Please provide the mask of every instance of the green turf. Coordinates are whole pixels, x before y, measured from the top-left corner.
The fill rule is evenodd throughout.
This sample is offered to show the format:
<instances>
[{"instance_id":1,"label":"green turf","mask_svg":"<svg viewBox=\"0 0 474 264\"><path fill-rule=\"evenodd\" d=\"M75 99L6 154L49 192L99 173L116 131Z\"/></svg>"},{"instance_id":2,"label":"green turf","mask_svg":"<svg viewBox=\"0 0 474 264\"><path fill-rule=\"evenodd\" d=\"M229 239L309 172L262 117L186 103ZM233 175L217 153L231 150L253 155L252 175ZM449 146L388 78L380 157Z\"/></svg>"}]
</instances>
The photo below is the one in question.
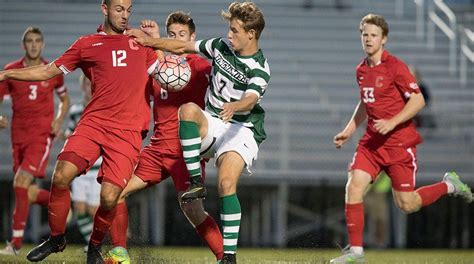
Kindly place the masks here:
<instances>
[{"instance_id":1,"label":"green turf","mask_svg":"<svg viewBox=\"0 0 474 264\"><path fill-rule=\"evenodd\" d=\"M420 263L427 264L474 264L474 250L436 250L366 250L366 257L367 263L412 264L416 264ZM242 248L238 250L238 264L251 264L255 263L270 264L305 264L328 263L330 259L340 254L339 250L315 249L264 249ZM130 251L132 259L132 263L167 263L185 264L198 263L215 263L215 258L207 248L181 247L162 247L146 248L132 247ZM65 252L50 255L46 260L40 263L85 263L85 253L82 252L82 247L73 245L69 245ZM18 257L10 257L0 256L0 263L27 263L25 256L31 246L25 246Z\"/></svg>"}]
</instances>

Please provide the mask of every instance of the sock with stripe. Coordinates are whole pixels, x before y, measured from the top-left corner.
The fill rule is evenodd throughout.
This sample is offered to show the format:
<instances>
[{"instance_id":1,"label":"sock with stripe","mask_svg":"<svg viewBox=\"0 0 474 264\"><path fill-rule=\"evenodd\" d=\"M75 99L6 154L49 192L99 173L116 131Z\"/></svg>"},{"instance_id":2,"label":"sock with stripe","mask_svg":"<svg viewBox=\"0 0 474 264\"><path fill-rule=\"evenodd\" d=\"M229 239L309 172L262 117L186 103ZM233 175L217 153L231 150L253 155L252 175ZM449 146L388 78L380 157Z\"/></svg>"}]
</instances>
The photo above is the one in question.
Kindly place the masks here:
<instances>
[{"instance_id":1,"label":"sock with stripe","mask_svg":"<svg viewBox=\"0 0 474 264\"><path fill-rule=\"evenodd\" d=\"M102 206L99 206L94 218L94 225L90 240L90 244L94 245L92 246L97 246L101 245L105 236L109 231L112 222L115 216L116 212L117 206L109 210L105 210Z\"/></svg>"},{"instance_id":2,"label":"sock with stripe","mask_svg":"<svg viewBox=\"0 0 474 264\"><path fill-rule=\"evenodd\" d=\"M127 248L127 242L128 216L128 209L125 201L117 204L117 209L116 214L112 222L110 229L110 235L111 241L114 247L119 247Z\"/></svg>"},{"instance_id":3,"label":"sock with stripe","mask_svg":"<svg viewBox=\"0 0 474 264\"><path fill-rule=\"evenodd\" d=\"M222 235L216 222L211 216L207 216L207 217L200 225L196 226L196 230L200 237L207 243L209 247L216 257L217 261L218 260L222 259L224 253L223 250L223 242Z\"/></svg>"},{"instance_id":4,"label":"sock with stripe","mask_svg":"<svg viewBox=\"0 0 474 264\"><path fill-rule=\"evenodd\" d=\"M48 220L51 231L51 236L56 236L61 235L65 233L66 222L68 214L70 210L71 202L70 192L69 187L58 187L52 184L50 192L50 198L48 206Z\"/></svg>"},{"instance_id":5,"label":"sock with stripe","mask_svg":"<svg viewBox=\"0 0 474 264\"><path fill-rule=\"evenodd\" d=\"M200 154L201 142L201 138L199 133L199 129L198 125L194 122L186 121L179 121L179 136L181 143L183 151L183 155L186 165L188 171L190 176L193 180L192 181L196 182L200 181L201 177Z\"/></svg>"},{"instance_id":6,"label":"sock with stripe","mask_svg":"<svg viewBox=\"0 0 474 264\"><path fill-rule=\"evenodd\" d=\"M43 206L48 206L49 200L49 198L50 192L46 190L42 189L41 188L38 192L36 199L33 203L36 204Z\"/></svg>"},{"instance_id":7,"label":"sock with stripe","mask_svg":"<svg viewBox=\"0 0 474 264\"><path fill-rule=\"evenodd\" d=\"M220 209L221 217L221 221L223 229L223 234L224 254L235 254L237 249L237 244L239 235L239 231L241 219L241 210L240 203L236 193L231 195L225 196L220 199L221 205L221 211Z\"/></svg>"},{"instance_id":8,"label":"sock with stripe","mask_svg":"<svg viewBox=\"0 0 474 264\"><path fill-rule=\"evenodd\" d=\"M79 230L85 242L89 243L90 238L93 228L93 220L91 216L89 214L85 213L85 214L78 215L77 218L76 222Z\"/></svg>"},{"instance_id":9,"label":"sock with stripe","mask_svg":"<svg viewBox=\"0 0 474 264\"><path fill-rule=\"evenodd\" d=\"M423 207L431 204L438 200L439 198L448 193L448 187L446 183L444 182L441 182L427 186L422 187L417 189L416 192L420 195Z\"/></svg>"},{"instance_id":10,"label":"sock with stripe","mask_svg":"<svg viewBox=\"0 0 474 264\"><path fill-rule=\"evenodd\" d=\"M351 247L358 247L363 248L363 241L364 219L364 207L363 203L358 203L356 204L345 204L345 214L347 231L348 231L349 240Z\"/></svg>"},{"instance_id":11,"label":"sock with stripe","mask_svg":"<svg viewBox=\"0 0 474 264\"><path fill-rule=\"evenodd\" d=\"M29 205L27 189L22 187L14 187L15 199L15 208L13 214L13 218L12 229L13 229L11 242L16 249L20 249L22 247L22 243L26 221L28 217L29 209Z\"/></svg>"}]
</instances>

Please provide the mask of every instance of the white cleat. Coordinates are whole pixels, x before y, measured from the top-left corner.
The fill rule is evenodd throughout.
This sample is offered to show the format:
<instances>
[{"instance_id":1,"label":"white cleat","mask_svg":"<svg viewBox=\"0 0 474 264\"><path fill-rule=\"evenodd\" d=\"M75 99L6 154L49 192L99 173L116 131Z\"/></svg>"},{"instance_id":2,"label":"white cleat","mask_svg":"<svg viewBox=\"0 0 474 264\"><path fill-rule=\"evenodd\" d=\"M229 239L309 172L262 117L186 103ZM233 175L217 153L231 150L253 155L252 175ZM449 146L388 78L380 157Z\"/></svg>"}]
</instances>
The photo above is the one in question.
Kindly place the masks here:
<instances>
[{"instance_id":1,"label":"white cleat","mask_svg":"<svg viewBox=\"0 0 474 264\"><path fill-rule=\"evenodd\" d=\"M333 264L340 264L359 263L365 263L365 258L364 254L359 254L355 253L350 250L350 246L348 246L342 250L342 255L336 258L330 260L330 263Z\"/></svg>"},{"instance_id":2,"label":"white cleat","mask_svg":"<svg viewBox=\"0 0 474 264\"><path fill-rule=\"evenodd\" d=\"M18 256L20 250L19 249L15 249L11 242L7 241L6 240L6 244L7 244L5 248L0 250L0 255L7 255L14 256Z\"/></svg>"},{"instance_id":3,"label":"white cleat","mask_svg":"<svg viewBox=\"0 0 474 264\"><path fill-rule=\"evenodd\" d=\"M454 186L454 191L452 194L455 196L461 197L463 199L468 203L471 203L473 200L473 195L469 186L461 181L458 175L454 172L448 172L444 175L443 180L443 182L448 182Z\"/></svg>"}]
</instances>

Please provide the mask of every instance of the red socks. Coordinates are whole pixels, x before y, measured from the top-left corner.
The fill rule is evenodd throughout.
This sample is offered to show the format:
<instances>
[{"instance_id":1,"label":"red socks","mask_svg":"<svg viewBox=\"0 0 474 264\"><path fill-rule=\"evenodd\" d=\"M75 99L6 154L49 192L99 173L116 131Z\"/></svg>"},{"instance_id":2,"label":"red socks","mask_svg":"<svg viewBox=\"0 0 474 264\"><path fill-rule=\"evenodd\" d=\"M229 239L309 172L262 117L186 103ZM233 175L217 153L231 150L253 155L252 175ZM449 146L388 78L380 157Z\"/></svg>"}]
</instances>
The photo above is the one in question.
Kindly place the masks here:
<instances>
[{"instance_id":1,"label":"red socks","mask_svg":"<svg viewBox=\"0 0 474 264\"><path fill-rule=\"evenodd\" d=\"M199 235L208 245L211 250L215 255L217 260L223 259L223 239L220 231L218 226L215 221L211 216L207 216L207 218L200 224L196 228L196 230Z\"/></svg>"},{"instance_id":2,"label":"red socks","mask_svg":"<svg viewBox=\"0 0 474 264\"><path fill-rule=\"evenodd\" d=\"M94 218L94 228L91 235L90 243L95 246L97 246L101 244L105 236L109 230L109 229L116 214L117 208L117 206L116 206L110 210L106 210L101 207L103 206L99 206Z\"/></svg>"},{"instance_id":3,"label":"red socks","mask_svg":"<svg viewBox=\"0 0 474 264\"><path fill-rule=\"evenodd\" d=\"M447 194L448 190L446 183L442 182L422 187L416 190L416 192L420 195L422 202L422 207L427 206L433 203L446 194Z\"/></svg>"},{"instance_id":4,"label":"red socks","mask_svg":"<svg viewBox=\"0 0 474 264\"><path fill-rule=\"evenodd\" d=\"M349 237L349 241L351 246L359 247L363 247L363 241L364 219L364 207L363 203L358 203L356 204L346 204L345 209L346 225Z\"/></svg>"},{"instance_id":5,"label":"red socks","mask_svg":"<svg viewBox=\"0 0 474 264\"><path fill-rule=\"evenodd\" d=\"M28 218L29 208L29 204L27 190L26 188L18 187L14 187L15 197L15 208L13 213L13 217L12 230L13 228L12 240L11 242L16 249L20 249L22 245L22 241L27 218Z\"/></svg>"},{"instance_id":6,"label":"red socks","mask_svg":"<svg viewBox=\"0 0 474 264\"><path fill-rule=\"evenodd\" d=\"M68 213L69 213L71 202L70 192L68 187L63 188L52 185L51 187L50 198L48 206L48 218L49 224L51 231L51 236L56 236L65 233L66 222Z\"/></svg>"},{"instance_id":7,"label":"red socks","mask_svg":"<svg viewBox=\"0 0 474 264\"><path fill-rule=\"evenodd\" d=\"M36 201L32 202L34 203L43 206L48 206L49 200L50 192L46 190L40 189L37 195Z\"/></svg>"},{"instance_id":8,"label":"red socks","mask_svg":"<svg viewBox=\"0 0 474 264\"><path fill-rule=\"evenodd\" d=\"M114 218L110 227L110 236L113 246L116 247L120 246L126 248L127 248L126 239L127 241L128 218L128 209L125 202L117 204L116 214Z\"/></svg>"}]
</instances>

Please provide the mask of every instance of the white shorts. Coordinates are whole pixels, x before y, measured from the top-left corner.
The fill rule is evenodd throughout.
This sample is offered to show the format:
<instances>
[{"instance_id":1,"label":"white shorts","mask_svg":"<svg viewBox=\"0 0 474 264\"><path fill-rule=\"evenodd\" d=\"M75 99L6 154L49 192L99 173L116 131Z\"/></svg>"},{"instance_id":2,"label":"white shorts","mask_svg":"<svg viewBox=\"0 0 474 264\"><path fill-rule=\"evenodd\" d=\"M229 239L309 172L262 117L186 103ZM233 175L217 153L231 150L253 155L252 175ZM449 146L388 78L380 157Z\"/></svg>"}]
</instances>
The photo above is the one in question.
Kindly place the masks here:
<instances>
[{"instance_id":1,"label":"white shorts","mask_svg":"<svg viewBox=\"0 0 474 264\"><path fill-rule=\"evenodd\" d=\"M220 155L226 152L233 151L239 154L246 164L246 173L251 174L251 168L253 161L257 159L258 152L259 148L255 140L252 130L239 124L231 123L225 123L219 118L214 117L204 110L203 112L207 119L208 123L208 132L206 136L202 141L200 150L202 158L214 158L218 159Z\"/></svg>"},{"instance_id":2,"label":"white shorts","mask_svg":"<svg viewBox=\"0 0 474 264\"><path fill-rule=\"evenodd\" d=\"M97 178L98 170L94 169L91 169L84 175L75 178L72 183L72 202L84 202L90 206L100 206L100 193L101 185L97 182Z\"/></svg>"}]
</instances>

